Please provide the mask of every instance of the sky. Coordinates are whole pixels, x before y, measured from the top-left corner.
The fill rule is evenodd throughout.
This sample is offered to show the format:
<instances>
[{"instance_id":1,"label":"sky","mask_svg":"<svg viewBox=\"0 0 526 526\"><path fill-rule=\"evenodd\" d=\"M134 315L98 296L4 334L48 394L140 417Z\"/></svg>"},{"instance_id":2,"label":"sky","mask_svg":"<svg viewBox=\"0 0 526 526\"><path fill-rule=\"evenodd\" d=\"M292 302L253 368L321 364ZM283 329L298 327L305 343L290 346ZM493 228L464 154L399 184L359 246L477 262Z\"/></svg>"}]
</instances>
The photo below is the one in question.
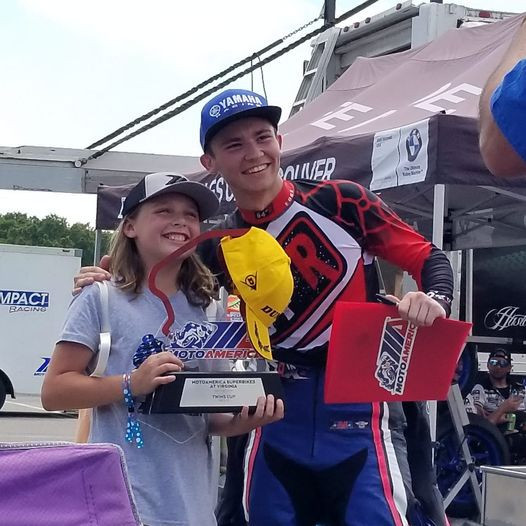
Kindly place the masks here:
<instances>
[{"instance_id":1,"label":"sky","mask_svg":"<svg viewBox=\"0 0 526 526\"><path fill-rule=\"evenodd\" d=\"M3 0L0 21L0 45L3 50L0 86L0 146L7 147L26 145L83 148L136 117L158 106L318 16L322 8L323 0L195 0L191 2L163 0ZM89 195L0 190L0 213L20 212L43 217L53 212L71 222L95 223L95 196ZM116 149L122 151L187 155L199 155L198 128L201 103ZM264 67L264 82L268 98L272 104L281 105L287 117L302 78L302 62L310 58L311 47L307 43ZM458 4L483 9L497 9L517 12L526 11L526 0L459 0ZM381 0L345 23L361 20L395 6L397 0ZM264 92L260 72L256 71L253 78L246 76L232 86ZM359 4L361 0L336 0L336 16Z\"/></svg>"}]
</instances>

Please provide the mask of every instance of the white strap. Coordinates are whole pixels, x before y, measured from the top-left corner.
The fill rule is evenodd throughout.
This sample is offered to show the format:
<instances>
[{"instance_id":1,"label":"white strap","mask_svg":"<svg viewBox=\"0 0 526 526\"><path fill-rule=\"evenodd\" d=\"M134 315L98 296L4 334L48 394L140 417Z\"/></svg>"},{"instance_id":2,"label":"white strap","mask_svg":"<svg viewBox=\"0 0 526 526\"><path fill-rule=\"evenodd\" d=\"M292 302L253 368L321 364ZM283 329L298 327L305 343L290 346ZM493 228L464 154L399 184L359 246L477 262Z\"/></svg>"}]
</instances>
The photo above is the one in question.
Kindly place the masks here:
<instances>
[{"instance_id":1,"label":"white strap","mask_svg":"<svg viewBox=\"0 0 526 526\"><path fill-rule=\"evenodd\" d=\"M217 318L219 308L218 307L218 303L220 303L216 300L212 300L208 307L206 308L205 313L208 320L213 320L214 322Z\"/></svg>"},{"instance_id":2,"label":"white strap","mask_svg":"<svg viewBox=\"0 0 526 526\"><path fill-rule=\"evenodd\" d=\"M91 376L101 377L105 371L110 353L111 343L111 339L109 317L109 293L108 282L105 280L101 282L96 282L100 292L101 310L101 330L97 358L97 362L94 370L91 374Z\"/></svg>"}]
</instances>

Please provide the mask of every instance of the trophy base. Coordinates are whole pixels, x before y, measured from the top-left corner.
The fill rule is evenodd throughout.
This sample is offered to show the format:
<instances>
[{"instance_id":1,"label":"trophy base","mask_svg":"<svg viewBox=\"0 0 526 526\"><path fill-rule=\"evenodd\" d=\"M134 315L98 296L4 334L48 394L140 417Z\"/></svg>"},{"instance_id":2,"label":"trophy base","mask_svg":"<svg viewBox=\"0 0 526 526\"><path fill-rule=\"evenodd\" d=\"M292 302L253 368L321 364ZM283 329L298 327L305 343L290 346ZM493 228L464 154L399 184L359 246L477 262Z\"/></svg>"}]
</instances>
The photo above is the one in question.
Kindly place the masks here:
<instances>
[{"instance_id":1,"label":"trophy base","mask_svg":"<svg viewBox=\"0 0 526 526\"><path fill-rule=\"evenodd\" d=\"M248 406L251 413L255 410L258 397L273 394L276 399L283 398L281 380L277 372L179 372L172 374L177 378L174 382L160 386L145 399L138 411L147 414L180 413L231 413L240 412L243 406Z\"/></svg>"}]
</instances>

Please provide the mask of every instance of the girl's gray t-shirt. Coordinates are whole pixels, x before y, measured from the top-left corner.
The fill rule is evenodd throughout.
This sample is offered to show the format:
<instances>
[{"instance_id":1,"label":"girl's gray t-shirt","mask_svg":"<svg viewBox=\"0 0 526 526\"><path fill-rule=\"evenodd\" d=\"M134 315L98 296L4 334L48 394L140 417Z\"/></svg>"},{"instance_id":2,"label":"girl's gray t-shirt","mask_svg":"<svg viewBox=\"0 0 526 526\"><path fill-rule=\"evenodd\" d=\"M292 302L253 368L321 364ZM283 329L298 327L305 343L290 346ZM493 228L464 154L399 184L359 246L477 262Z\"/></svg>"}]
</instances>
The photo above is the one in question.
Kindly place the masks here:
<instances>
[{"instance_id":1,"label":"girl's gray t-shirt","mask_svg":"<svg viewBox=\"0 0 526 526\"><path fill-rule=\"evenodd\" d=\"M124 450L132 487L142 521L150 526L207 526L216 524L213 510L217 488L212 485L217 480L212 473L213 466L206 414L201 416L178 414L148 415L137 413L144 439L144 448L140 449L124 440L128 412L124 402L94 408L89 442L105 442L117 444ZM147 289L139 294L124 293L110 283L109 292L109 316L112 344L105 375L120 375L133 369L132 358L144 335L162 336L161 328L167 317L166 311L161 301ZM70 306L65 324L59 340L83 344L96 353L98 347L101 319L100 291L96 285L86 287ZM190 304L184 293L178 292L171 298L176 320L172 329L176 330L189 321L205 321L203 309ZM212 360L199 360L199 370L212 370Z\"/></svg>"}]
</instances>

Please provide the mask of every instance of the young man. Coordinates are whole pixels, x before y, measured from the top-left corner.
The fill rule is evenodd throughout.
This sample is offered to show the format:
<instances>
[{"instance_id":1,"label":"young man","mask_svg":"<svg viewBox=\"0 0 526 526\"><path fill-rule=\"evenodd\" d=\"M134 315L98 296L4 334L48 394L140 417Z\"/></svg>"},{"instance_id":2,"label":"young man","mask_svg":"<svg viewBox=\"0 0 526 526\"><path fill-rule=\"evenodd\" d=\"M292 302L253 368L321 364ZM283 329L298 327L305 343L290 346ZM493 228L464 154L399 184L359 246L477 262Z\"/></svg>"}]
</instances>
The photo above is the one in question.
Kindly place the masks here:
<instances>
[{"instance_id":1,"label":"young man","mask_svg":"<svg viewBox=\"0 0 526 526\"><path fill-rule=\"evenodd\" d=\"M510 381L510 376L512 365L511 353L503 348L497 348L490 353L487 364L488 373L481 382L473 387L471 393L477 413L483 416L506 432L510 413L517 417L516 426L518 430L526 421L526 410L524 398L525 394L525 388L522 383Z\"/></svg>"},{"instance_id":2,"label":"young man","mask_svg":"<svg viewBox=\"0 0 526 526\"><path fill-rule=\"evenodd\" d=\"M480 147L483 158L489 170L496 176L509 176L526 175L526 133L524 129L524 124L526 117L526 21L523 21L497 69L489 78L480 97Z\"/></svg>"},{"instance_id":3,"label":"young man","mask_svg":"<svg viewBox=\"0 0 526 526\"><path fill-rule=\"evenodd\" d=\"M449 314L453 285L451 268L445 255L402 221L373 193L350 181L283 181L279 175L282 138L277 132L281 109L269 106L263 96L244 90L228 90L211 99L202 110L200 138L204 153L201 160L207 171L221 173L235 195L238 208L219 228L237 228L252 225L265 229L277 239L290 257L295 286L288 311L275 320L272 335L273 356L280 364L284 386L285 419L251 435L244 450L243 505L251 526L370 525L383 526L444 524L443 509L431 502L426 510L435 522L425 519L411 489L411 474L415 474L429 503L435 498L430 462L429 437L424 426L423 440L426 445L419 470L410 470L407 460L405 433L406 419L401 404L358 404L326 405L323 401L324 367L334 305L337 300L358 301L373 300L376 289L373 258L378 255L410 272L424 291L407 293L397 305L401 316L419 325L431 325L435 319ZM201 246L200 254L224 285L231 286L222 273L214 242ZM77 286L89 283L94 277L89 267L84 280L77 280ZM221 524L234 524L223 511L219 512ZM229 477L236 476L234 461Z\"/></svg>"},{"instance_id":4,"label":"young man","mask_svg":"<svg viewBox=\"0 0 526 526\"><path fill-rule=\"evenodd\" d=\"M511 380L510 376L512 369L512 357L510 352L502 348L497 348L490 353L487 364L488 372L484 377L481 382L473 387L470 394L476 412L498 427L505 436L509 446L513 464L524 464L526 457L526 421L525 388L522 383Z\"/></svg>"}]
</instances>

